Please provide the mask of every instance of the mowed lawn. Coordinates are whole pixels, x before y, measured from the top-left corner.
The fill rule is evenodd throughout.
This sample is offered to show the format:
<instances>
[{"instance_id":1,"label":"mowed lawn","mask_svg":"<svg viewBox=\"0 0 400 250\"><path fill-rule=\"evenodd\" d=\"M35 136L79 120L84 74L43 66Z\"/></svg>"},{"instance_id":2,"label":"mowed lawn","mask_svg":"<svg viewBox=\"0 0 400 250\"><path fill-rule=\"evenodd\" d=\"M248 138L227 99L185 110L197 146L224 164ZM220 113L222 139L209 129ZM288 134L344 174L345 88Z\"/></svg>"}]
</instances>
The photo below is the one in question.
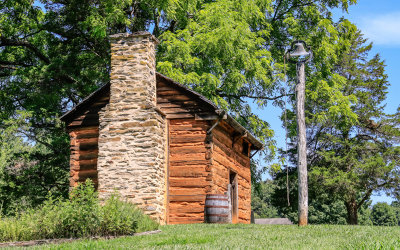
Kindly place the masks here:
<instances>
[{"instance_id":1,"label":"mowed lawn","mask_svg":"<svg viewBox=\"0 0 400 250\"><path fill-rule=\"evenodd\" d=\"M345 226L325 225L321 225L309 226L301 228L295 225L226 225L204 224L189 225L161 226L162 233L151 235L124 237L111 240L81 240L70 243L66 243L57 245L48 245L35 247L42 249L128 249L206 249L275 249L400 249L400 227Z\"/></svg>"}]
</instances>

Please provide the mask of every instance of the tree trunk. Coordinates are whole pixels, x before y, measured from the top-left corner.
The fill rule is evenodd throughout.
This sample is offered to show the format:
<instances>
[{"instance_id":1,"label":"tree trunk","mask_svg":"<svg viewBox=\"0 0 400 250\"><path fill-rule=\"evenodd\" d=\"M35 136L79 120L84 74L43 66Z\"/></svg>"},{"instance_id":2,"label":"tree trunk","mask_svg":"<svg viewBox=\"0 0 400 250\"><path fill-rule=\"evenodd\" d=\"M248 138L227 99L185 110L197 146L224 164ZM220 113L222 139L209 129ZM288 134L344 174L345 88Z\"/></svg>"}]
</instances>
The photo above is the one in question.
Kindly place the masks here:
<instances>
[{"instance_id":1,"label":"tree trunk","mask_svg":"<svg viewBox=\"0 0 400 250\"><path fill-rule=\"evenodd\" d=\"M354 200L356 199L351 199L350 201L346 202L345 203L347 210L347 223L351 225L357 225L358 223L358 209L357 202Z\"/></svg>"},{"instance_id":2,"label":"tree trunk","mask_svg":"<svg viewBox=\"0 0 400 250\"><path fill-rule=\"evenodd\" d=\"M297 114L298 136L298 198L298 206L299 226L304 226L308 224L308 195L307 172L307 160L306 137L305 112L305 66L304 62L302 62L297 64L297 71L298 71L296 92L297 102L296 108Z\"/></svg>"}]
</instances>

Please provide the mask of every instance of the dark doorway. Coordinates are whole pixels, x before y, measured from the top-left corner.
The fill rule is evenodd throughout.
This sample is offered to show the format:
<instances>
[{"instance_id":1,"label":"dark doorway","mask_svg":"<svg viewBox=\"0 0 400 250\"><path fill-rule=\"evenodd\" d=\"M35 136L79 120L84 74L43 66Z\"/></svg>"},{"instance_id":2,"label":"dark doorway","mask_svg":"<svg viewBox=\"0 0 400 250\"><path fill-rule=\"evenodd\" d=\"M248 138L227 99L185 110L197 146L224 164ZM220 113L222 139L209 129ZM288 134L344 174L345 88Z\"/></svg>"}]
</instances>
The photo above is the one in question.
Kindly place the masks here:
<instances>
[{"instance_id":1,"label":"dark doorway","mask_svg":"<svg viewBox=\"0 0 400 250\"><path fill-rule=\"evenodd\" d=\"M232 223L238 223L238 194L237 175L235 172L231 171L230 172L229 178L230 180L230 185L231 189L230 191L231 213Z\"/></svg>"}]
</instances>

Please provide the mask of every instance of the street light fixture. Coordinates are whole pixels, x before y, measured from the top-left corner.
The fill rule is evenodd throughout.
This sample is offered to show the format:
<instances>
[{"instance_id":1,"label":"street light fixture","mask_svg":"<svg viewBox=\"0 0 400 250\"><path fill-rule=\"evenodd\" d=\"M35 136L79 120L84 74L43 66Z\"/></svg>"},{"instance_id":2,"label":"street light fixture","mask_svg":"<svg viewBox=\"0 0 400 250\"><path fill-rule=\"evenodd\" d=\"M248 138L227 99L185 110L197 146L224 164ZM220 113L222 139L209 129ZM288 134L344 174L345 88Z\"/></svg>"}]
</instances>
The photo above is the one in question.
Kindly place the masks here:
<instances>
[{"instance_id":1,"label":"street light fixture","mask_svg":"<svg viewBox=\"0 0 400 250\"><path fill-rule=\"evenodd\" d=\"M308 224L308 194L307 171L307 159L306 136L305 113L305 63L310 61L312 57L312 52L311 50L304 41L299 40L294 42L291 44L291 48L285 55L291 63L296 63L297 78L296 89L296 107L297 117L298 139L298 226L304 226ZM306 48L310 51L308 52L304 49Z\"/></svg>"}]
</instances>

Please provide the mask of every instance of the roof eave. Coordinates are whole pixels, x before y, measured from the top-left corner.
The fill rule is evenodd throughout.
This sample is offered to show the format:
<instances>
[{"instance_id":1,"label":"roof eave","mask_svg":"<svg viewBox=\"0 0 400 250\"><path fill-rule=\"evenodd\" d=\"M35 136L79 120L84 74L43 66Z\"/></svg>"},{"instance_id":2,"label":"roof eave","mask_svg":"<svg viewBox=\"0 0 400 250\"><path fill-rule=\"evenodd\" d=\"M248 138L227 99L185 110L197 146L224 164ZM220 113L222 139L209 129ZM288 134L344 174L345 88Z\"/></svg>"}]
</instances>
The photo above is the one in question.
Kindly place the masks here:
<instances>
[{"instance_id":1,"label":"roof eave","mask_svg":"<svg viewBox=\"0 0 400 250\"><path fill-rule=\"evenodd\" d=\"M76 105L70 110L63 114L60 118L60 120L65 121L63 122L68 121L69 117L73 115L76 111L87 104L94 98L98 95L105 91L110 87L110 83L107 83L103 85L95 91L93 92Z\"/></svg>"},{"instance_id":2,"label":"roof eave","mask_svg":"<svg viewBox=\"0 0 400 250\"><path fill-rule=\"evenodd\" d=\"M168 81L176 86L181 89L191 94L208 105L211 108L219 115L222 111L219 107L202 95L184 85L179 83L168 77L157 72L156 71L156 75ZM226 119L227 123L231 126L238 132L244 135L245 133L248 140L252 145L253 149L259 150L263 149L263 144L257 139L245 128L232 117L228 114ZM107 88L110 88L110 83L106 83L98 89L92 93L84 99L78 104L74 106L71 110L63 114L60 119L65 122L81 108L92 101L93 98L107 90Z\"/></svg>"},{"instance_id":3,"label":"roof eave","mask_svg":"<svg viewBox=\"0 0 400 250\"><path fill-rule=\"evenodd\" d=\"M264 146L260 141L256 138L245 128L232 117L229 115L228 115L226 120L228 124L234 128L235 130L244 135L246 135L246 137L251 144L252 144L254 149L258 150L262 150Z\"/></svg>"}]
</instances>

